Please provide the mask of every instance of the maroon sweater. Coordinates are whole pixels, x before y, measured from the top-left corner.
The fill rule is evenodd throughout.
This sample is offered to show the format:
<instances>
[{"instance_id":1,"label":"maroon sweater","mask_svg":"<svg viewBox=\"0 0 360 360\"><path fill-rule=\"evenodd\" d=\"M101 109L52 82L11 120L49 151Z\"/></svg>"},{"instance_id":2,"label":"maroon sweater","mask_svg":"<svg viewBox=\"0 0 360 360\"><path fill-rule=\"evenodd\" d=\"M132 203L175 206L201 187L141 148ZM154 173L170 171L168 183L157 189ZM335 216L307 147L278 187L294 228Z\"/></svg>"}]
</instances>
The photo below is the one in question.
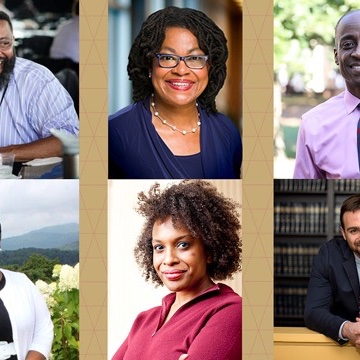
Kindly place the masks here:
<instances>
[{"instance_id":1,"label":"maroon sweater","mask_svg":"<svg viewBox=\"0 0 360 360\"><path fill-rule=\"evenodd\" d=\"M222 284L216 284L177 310L175 314L162 326L168 312L175 299L176 294L172 293L163 298L162 305L141 313L137 317L127 338L111 360L178 360L181 354L189 354L188 360L241 360L242 340L242 298L226 285Z\"/></svg>"}]
</instances>

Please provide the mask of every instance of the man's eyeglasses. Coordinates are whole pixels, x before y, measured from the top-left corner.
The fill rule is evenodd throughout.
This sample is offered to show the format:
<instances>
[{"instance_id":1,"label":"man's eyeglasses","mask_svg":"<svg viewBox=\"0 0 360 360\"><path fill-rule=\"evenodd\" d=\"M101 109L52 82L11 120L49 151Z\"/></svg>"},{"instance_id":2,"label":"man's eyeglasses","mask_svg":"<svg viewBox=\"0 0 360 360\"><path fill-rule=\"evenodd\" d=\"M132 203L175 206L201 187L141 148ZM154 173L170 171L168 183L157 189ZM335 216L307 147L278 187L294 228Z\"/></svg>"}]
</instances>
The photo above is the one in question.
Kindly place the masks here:
<instances>
[{"instance_id":1,"label":"man's eyeglasses","mask_svg":"<svg viewBox=\"0 0 360 360\"><path fill-rule=\"evenodd\" d=\"M7 38L3 38L1 39L0 40L0 50L6 50L11 49L9 48L13 45L14 39L14 38L11 39Z\"/></svg>"},{"instance_id":2,"label":"man's eyeglasses","mask_svg":"<svg viewBox=\"0 0 360 360\"><path fill-rule=\"evenodd\" d=\"M205 65L209 57L210 56L204 55L196 55L182 56L171 54L155 54L156 58L157 56L159 66L163 68L173 68L177 66L180 62L182 60L183 60L188 68L193 69L202 69Z\"/></svg>"}]
</instances>

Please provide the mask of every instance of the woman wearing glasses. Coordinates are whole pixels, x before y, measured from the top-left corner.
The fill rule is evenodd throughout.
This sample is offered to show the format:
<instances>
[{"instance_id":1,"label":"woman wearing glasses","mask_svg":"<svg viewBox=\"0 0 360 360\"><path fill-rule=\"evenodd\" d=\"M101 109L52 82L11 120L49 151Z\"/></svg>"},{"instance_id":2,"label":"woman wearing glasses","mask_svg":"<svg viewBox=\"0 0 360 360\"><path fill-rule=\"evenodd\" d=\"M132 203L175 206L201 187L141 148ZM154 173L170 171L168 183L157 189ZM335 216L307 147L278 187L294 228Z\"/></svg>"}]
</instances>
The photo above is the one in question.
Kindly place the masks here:
<instances>
[{"instance_id":1,"label":"woman wearing glasses","mask_svg":"<svg viewBox=\"0 0 360 360\"><path fill-rule=\"evenodd\" d=\"M239 178L242 158L242 146L239 132L230 119L216 110L215 98L223 85L226 75L226 62L228 54L225 36L219 27L201 11L185 8L167 7L148 16L132 46L129 57L128 72L133 84L133 98L135 103L110 116L109 121L109 178L147 178L151 179L178 178L220 178L224 179Z\"/></svg>"}]
</instances>

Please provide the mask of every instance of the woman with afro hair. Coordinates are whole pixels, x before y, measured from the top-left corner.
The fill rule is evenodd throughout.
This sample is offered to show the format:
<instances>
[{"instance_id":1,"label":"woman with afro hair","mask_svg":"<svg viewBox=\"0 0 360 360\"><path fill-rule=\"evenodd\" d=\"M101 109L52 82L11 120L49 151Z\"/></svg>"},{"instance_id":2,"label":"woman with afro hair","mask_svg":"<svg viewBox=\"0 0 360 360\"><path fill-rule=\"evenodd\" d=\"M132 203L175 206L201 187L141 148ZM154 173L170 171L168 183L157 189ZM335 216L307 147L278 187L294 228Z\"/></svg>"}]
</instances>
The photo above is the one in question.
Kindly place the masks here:
<instances>
[{"instance_id":1,"label":"woman with afro hair","mask_svg":"<svg viewBox=\"0 0 360 360\"><path fill-rule=\"evenodd\" d=\"M215 281L224 280L241 270L242 250L238 204L232 200L224 197L211 183L200 180L186 180L160 191L160 184L153 185L148 193L141 192L138 196L138 211L146 220L134 250L136 260L141 269L146 280L158 285L164 285L172 292L163 298L162 305L140 313L135 320L128 336L112 358L114 360L131 359L142 360L192 360L241 360L242 340L242 298L228 286Z\"/></svg>"},{"instance_id":2,"label":"woman with afro hair","mask_svg":"<svg viewBox=\"0 0 360 360\"><path fill-rule=\"evenodd\" d=\"M109 178L154 179L228 179L239 178L242 159L242 145L239 131L229 118L216 110L215 97L223 86L226 76L226 61L228 56L227 41L221 29L203 12L187 8L168 7L152 14L146 19L130 50L127 70L133 86L133 104L117 112L109 117Z\"/></svg>"}]
</instances>

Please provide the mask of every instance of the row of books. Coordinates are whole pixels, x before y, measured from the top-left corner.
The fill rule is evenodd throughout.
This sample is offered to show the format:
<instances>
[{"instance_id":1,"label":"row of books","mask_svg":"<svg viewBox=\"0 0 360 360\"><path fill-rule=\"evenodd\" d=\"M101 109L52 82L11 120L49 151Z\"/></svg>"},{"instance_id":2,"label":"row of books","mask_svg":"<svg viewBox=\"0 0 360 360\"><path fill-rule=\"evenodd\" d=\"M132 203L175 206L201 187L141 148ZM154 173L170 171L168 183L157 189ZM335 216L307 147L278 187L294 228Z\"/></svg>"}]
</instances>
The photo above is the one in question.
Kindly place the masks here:
<instances>
[{"instance_id":1,"label":"row of books","mask_svg":"<svg viewBox=\"0 0 360 360\"><path fill-rule=\"evenodd\" d=\"M341 232L340 231L340 214L341 206L342 202L338 201L336 201L335 208L334 213L335 211L334 218L334 231L337 233Z\"/></svg>"},{"instance_id":2,"label":"row of books","mask_svg":"<svg viewBox=\"0 0 360 360\"><path fill-rule=\"evenodd\" d=\"M314 257L318 252L322 242L330 235L340 235L340 209L343 201L349 194L360 192L360 180L320 180L302 180L282 179L274 181L275 198L274 205L274 231L275 235L274 254L274 323L283 324L277 326L288 326L289 320L295 326L305 326L294 324L303 323L303 319L307 290L307 283L310 275ZM290 193L296 193L300 194L293 198ZM281 194L277 197L276 192L283 192L288 194Z\"/></svg>"},{"instance_id":3,"label":"row of books","mask_svg":"<svg viewBox=\"0 0 360 360\"><path fill-rule=\"evenodd\" d=\"M300 192L305 192L326 191L327 187L327 181L324 179L297 180L291 179L279 179L274 181L274 191L293 192L299 191Z\"/></svg>"},{"instance_id":4,"label":"row of books","mask_svg":"<svg viewBox=\"0 0 360 360\"><path fill-rule=\"evenodd\" d=\"M274 317L303 317L305 305L306 296L307 292L307 287L301 286L294 286L288 287L276 286L274 290Z\"/></svg>"},{"instance_id":5,"label":"row of books","mask_svg":"<svg viewBox=\"0 0 360 360\"><path fill-rule=\"evenodd\" d=\"M275 201L274 206L274 233L300 233L325 234L327 227L327 216L328 208L325 202L299 202L279 201Z\"/></svg>"},{"instance_id":6,"label":"row of books","mask_svg":"<svg viewBox=\"0 0 360 360\"><path fill-rule=\"evenodd\" d=\"M334 191L339 192L352 193L360 192L360 180L351 179L347 180L346 179L343 179L339 180L334 180Z\"/></svg>"},{"instance_id":7,"label":"row of books","mask_svg":"<svg viewBox=\"0 0 360 360\"><path fill-rule=\"evenodd\" d=\"M309 276L310 274L314 256L318 253L320 245L318 244L289 243L279 243L274 246L274 272L275 276L286 276L290 275L305 276Z\"/></svg>"},{"instance_id":8,"label":"row of books","mask_svg":"<svg viewBox=\"0 0 360 360\"><path fill-rule=\"evenodd\" d=\"M327 189L327 180L323 179L310 179L306 180L294 179L278 179L274 181L274 191L293 192L325 192ZM332 180L334 185L334 191L336 192L353 193L360 192L360 180L352 179L335 179L337 180Z\"/></svg>"}]
</instances>

